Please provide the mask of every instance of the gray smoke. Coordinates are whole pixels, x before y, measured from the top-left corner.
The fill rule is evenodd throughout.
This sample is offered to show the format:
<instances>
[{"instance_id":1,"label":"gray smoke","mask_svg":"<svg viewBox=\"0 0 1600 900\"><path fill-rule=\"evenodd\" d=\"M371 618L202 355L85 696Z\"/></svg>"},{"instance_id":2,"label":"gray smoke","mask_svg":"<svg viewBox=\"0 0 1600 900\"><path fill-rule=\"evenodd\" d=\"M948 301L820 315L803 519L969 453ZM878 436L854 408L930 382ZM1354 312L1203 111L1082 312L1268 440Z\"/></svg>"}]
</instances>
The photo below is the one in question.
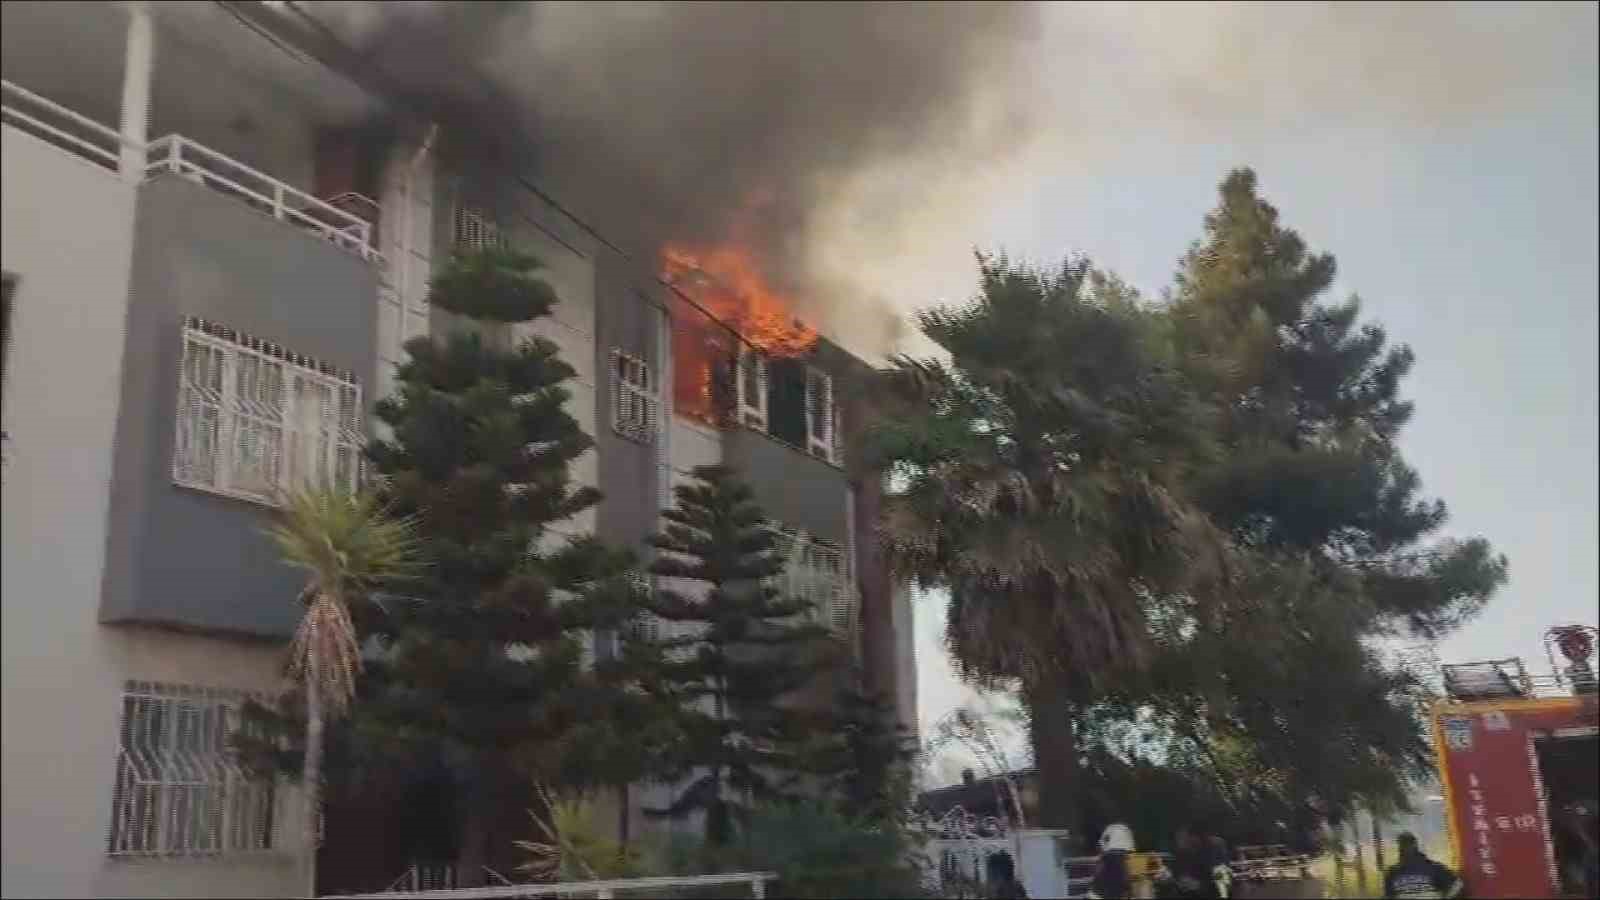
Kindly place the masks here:
<instances>
[{"instance_id":1,"label":"gray smoke","mask_svg":"<svg viewBox=\"0 0 1600 900\"><path fill-rule=\"evenodd\" d=\"M1434 4L1132 3L1053 4L863 3L323 3L299 3L364 47L383 68L417 85L479 100L477 118L495 129L502 114L533 138L533 178L640 257L649 258L663 241L739 240L753 247L815 325L867 356L892 345L894 316L967 291L972 283L970 244L994 241L988 219L996 206L1021 204L1046 177L1100 172L1131 138L1164 136L1179 154L1191 143L1240 147L1239 165L1267 135L1298 134L1336 143L1344 129L1380 130L1400 143L1450 139L1455 131L1506 126L1549 92L1594 90L1595 3ZM1096 250L1093 233L1069 236Z\"/></svg>"},{"instance_id":2,"label":"gray smoke","mask_svg":"<svg viewBox=\"0 0 1600 900\"><path fill-rule=\"evenodd\" d=\"M894 315L869 285L827 264L827 245L842 239L877 247L915 216L916 200L941 189L937 183L909 184L850 213L856 235L839 235L837 210L865 172L897 172L902 179L982 167L1018 145L1033 129L1018 82L1018 53L1037 28L1037 9L1009 3L715 3L373 4L328 3L305 5L356 41L383 70L408 82L476 97L481 121L497 108L513 115L534 142L533 178L636 255L649 259L665 240L695 244L737 241L755 251L769 277L794 297L803 315L864 353L882 352L892 340ZM468 72L487 81L493 97Z\"/></svg>"}]
</instances>

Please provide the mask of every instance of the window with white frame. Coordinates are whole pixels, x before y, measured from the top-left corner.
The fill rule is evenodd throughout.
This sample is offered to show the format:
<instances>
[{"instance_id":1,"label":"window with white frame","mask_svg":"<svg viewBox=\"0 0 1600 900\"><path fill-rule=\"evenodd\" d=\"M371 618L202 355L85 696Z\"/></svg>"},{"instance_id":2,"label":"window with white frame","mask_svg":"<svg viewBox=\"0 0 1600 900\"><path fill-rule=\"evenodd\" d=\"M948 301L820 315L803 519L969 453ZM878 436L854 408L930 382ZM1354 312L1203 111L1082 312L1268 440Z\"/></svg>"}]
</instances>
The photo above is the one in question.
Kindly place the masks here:
<instances>
[{"instance_id":1,"label":"window with white frame","mask_svg":"<svg viewBox=\"0 0 1600 900\"><path fill-rule=\"evenodd\" d=\"M806 404L807 452L831 462L836 458L836 442L837 412L834 400L832 377L825 372L809 367L806 371Z\"/></svg>"},{"instance_id":2,"label":"window with white frame","mask_svg":"<svg viewBox=\"0 0 1600 900\"><path fill-rule=\"evenodd\" d=\"M785 561L784 571L774 578L773 586L785 597L806 601L814 620L842 635L852 634L856 621L856 599L851 586L848 554L836 544L814 538L796 529L779 529L777 549Z\"/></svg>"},{"instance_id":3,"label":"window with white frame","mask_svg":"<svg viewBox=\"0 0 1600 900\"><path fill-rule=\"evenodd\" d=\"M235 762L228 740L239 728L239 710L246 697L234 692L129 681L124 690L107 852L114 856L180 856L268 850L274 847L277 818L275 786L272 779L252 777Z\"/></svg>"},{"instance_id":4,"label":"window with white frame","mask_svg":"<svg viewBox=\"0 0 1600 900\"><path fill-rule=\"evenodd\" d=\"M666 633L664 620L648 610L642 610L625 626L630 640L646 643L655 643L664 639ZM647 596L653 592L653 576L645 572L635 570L628 575L634 589L639 594Z\"/></svg>"},{"instance_id":5,"label":"window with white frame","mask_svg":"<svg viewBox=\"0 0 1600 900\"><path fill-rule=\"evenodd\" d=\"M736 382L737 420L746 426L765 431L768 425L768 369L766 357L752 348L741 344L736 369Z\"/></svg>"},{"instance_id":6,"label":"window with white frame","mask_svg":"<svg viewBox=\"0 0 1600 900\"><path fill-rule=\"evenodd\" d=\"M282 491L309 488L355 490L361 477L363 433L360 387L354 376L270 342L243 334L210 321L192 317L184 322L182 364L179 381L172 477L180 485L266 502L275 502Z\"/></svg>"},{"instance_id":7,"label":"window with white frame","mask_svg":"<svg viewBox=\"0 0 1600 900\"><path fill-rule=\"evenodd\" d=\"M625 353L619 349L612 349L612 367L610 385L613 429L621 436L643 443L655 441L659 412L659 398L656 380L650 367L643 359Z\"/></svg>"},{"instance_id":8,"label":"window with white frame","mask_svg":"<svg viewBox=\"0 0 1600 900\"><path fill-rule=\"evenodd\" d=\"M455 209L453 244L458 251L479 251L503 247L504 241L502 230L491 214L483 209L462 204Z\"/></svg>"}]
</instances>

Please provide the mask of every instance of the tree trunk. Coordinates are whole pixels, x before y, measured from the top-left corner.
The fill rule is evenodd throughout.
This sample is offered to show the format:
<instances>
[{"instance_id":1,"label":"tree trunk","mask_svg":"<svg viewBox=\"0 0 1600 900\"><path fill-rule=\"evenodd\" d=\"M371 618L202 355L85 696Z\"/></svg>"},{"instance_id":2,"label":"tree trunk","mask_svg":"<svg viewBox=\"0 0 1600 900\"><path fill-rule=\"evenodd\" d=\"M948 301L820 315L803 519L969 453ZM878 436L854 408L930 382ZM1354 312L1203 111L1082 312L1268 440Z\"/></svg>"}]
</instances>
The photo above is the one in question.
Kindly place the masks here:
<instances>
[{"instance_id":1,"label":"tree trunk","mask_svg":"<svg viewBox=\"0 0 1600 900\"><path fill-rule=\"evenodd\" d=\"M1076 833L1080 826L1075 803L1078 771L1077 750L1065 678L1058 674L1045 674L1024 686L1024 699L1029 709L1031 722L1030 733L1038 791L1037 822L1031 824L1045 828L1067 828Z\"/></svg>"},{"instance_id":2,"label":"tree trunk","mask_svg":"<svg viewBox=\"0 0 1600 900\"><path fill-rule=\"evenodd\" d=\"M617 801L619 808L619 817L618 828L619 842L623 848L627 848L630 842L631 836L630 797L630 785L625 783L617 786Z\"/></svg>"},{"instance_id":3,"label":"tree trunk","mask_svg":"<svg viewBox=\"0 0 1600 900\"><path fill-rule=\"evenodd\" d=\"M456 863L456 887L481 887L487 882L485 868L488 863L488 846L498 798L497 792L484 783L485 772L467 774L464 787L463 820Z\"/></svg>"},{"instance_id":4,"label":"tree trunk","mask_svg":"<svg viewBox=\"0 0 1600 900\"><path fill-rule=\"evenodd\" d=\"M1382 828L1378 816L1374 813L1370 817L1373 846L1373 854L1375 862L1375 869L1377 876L1380 880L1384 877L1385 867L1385 858Z\"/></svg>"},{"instance_id":5,"label":"tree trunk","mask_svg":"<svg viewBox=\"0 0 1600 900\"><path fill-rule=\"evenodd\" d=\"M322 793L322 764L324 733L324 719L318 681L317 660L311 658L307 662L306 683L307 725L303 775L306 817L305 826L306 879L307 897L317 897L317 855L320 844Z\"/></svg>"},{"instance_id":6,"label":"tree trunk","mask_svg":"<svg viewBox=\"0 0 1600 900\"><path fill-rule=\"evenodd\" d=\"M1343 898L1346 894L1346 883L1344 837L1344 825L1340 822L1330 822L1330 827L1334 837L1334 851L1333 855L1335 896Z\"/></svg>"},{"instance_id":7,"label":"tree trunk","mask_svg":"<svg viewBox=\"0 0 1600 900\"><path fill-rule=\"evenodd\" d=\"M1362 851L1362 844L1359 831L1359 812L1355 812L1351 817L1350 832L1353 844L1355 848L1356 872L1358 890L1362 896L1368 896L1369 879L1364 860L1365 855Z\"/></svg>"}]
</instances>

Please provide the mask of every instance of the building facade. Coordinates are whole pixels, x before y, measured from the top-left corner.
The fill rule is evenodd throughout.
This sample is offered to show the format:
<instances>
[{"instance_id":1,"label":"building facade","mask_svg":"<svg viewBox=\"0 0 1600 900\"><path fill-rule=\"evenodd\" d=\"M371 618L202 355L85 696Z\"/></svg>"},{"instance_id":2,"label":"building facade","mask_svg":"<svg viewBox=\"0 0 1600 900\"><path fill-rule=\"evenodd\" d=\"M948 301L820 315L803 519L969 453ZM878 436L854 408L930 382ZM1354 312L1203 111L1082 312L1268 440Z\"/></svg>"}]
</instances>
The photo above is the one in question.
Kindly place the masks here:
<instances>
[{"instance_id":1,"label":"building facade","mask_svg":"<svg viewBox=\"0 0 1600 900\"><path fill-rule=\"evenodd\" d=\"M467 135L436 127L296 42L292 29L261 27L275 13L243 4L4 3L3 268L5 281L3 579L4 895L288 896L304 892L298 789L246 779L226 750L243 698L277 691L300 580L263 536L276 490L310 483L355 485L374 403L391 392L406 340L456 326L425 303L432 266L456 247L501 241L539 256L560 300L552 316L524 327L554 341L577 371L570 409L597 444L576 466L574 480L601 487L606 500L564 528L639 548L693 466L719 462L739 466L776 523L792 536L787 588L816 598L818 615L854 639L869 686L892 697L904 724L916 722L909 605L870 551L878 483L848 470L851 382L865 366L820 336L800 352L773 353L697 304L515 179L474 160Z\"/></svg>"}]
</instances>

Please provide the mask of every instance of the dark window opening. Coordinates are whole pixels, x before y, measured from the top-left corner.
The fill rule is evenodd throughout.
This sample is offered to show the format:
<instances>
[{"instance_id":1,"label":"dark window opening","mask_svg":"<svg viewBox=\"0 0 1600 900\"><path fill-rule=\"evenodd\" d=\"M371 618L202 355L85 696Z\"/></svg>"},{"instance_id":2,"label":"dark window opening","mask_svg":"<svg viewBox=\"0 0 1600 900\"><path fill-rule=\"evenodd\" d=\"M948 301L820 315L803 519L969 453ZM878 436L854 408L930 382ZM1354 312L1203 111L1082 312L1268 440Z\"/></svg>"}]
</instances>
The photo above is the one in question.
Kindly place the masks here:
<instances>
[{"instance_id":1,"label":"dark window opening","mask_svg":"<svg viewBox=\"0 0 1600 900\"><path fill-rule=\"evenodd\" d=\"M4 273L0 278L0 395L3 395L7 365L9 357L10 323L14 291L17 279L11 273Z\"/></svg>"},{"instance_id":2,"label":"dark window opening","mask_svg":"<svg viewBox=\"0 0 1600 900\"><path fill-rule=\"evenodd\" d=\"M802 361L791 359L774 359L769 362L768 431L770 435L795 447L805 448L807 440L807 413L806 367Z\"/></svg>"},{"instance_id":3,"label":"dark window opening","mask_svg":"<svg viewBox=\"0 0 1600 900\"><path fill-rule=\"evenodd\" d=\"M1554 736L1535 740L1536 756L1548 799L1547 810L1562 896L1594 896L1593 861L1589 845L1595 838L1596 808L1600 803L1600 793L1594 761L1600 750L1600 740L1592 728L1558 729Z\"/></svg>"}]
</instances>

